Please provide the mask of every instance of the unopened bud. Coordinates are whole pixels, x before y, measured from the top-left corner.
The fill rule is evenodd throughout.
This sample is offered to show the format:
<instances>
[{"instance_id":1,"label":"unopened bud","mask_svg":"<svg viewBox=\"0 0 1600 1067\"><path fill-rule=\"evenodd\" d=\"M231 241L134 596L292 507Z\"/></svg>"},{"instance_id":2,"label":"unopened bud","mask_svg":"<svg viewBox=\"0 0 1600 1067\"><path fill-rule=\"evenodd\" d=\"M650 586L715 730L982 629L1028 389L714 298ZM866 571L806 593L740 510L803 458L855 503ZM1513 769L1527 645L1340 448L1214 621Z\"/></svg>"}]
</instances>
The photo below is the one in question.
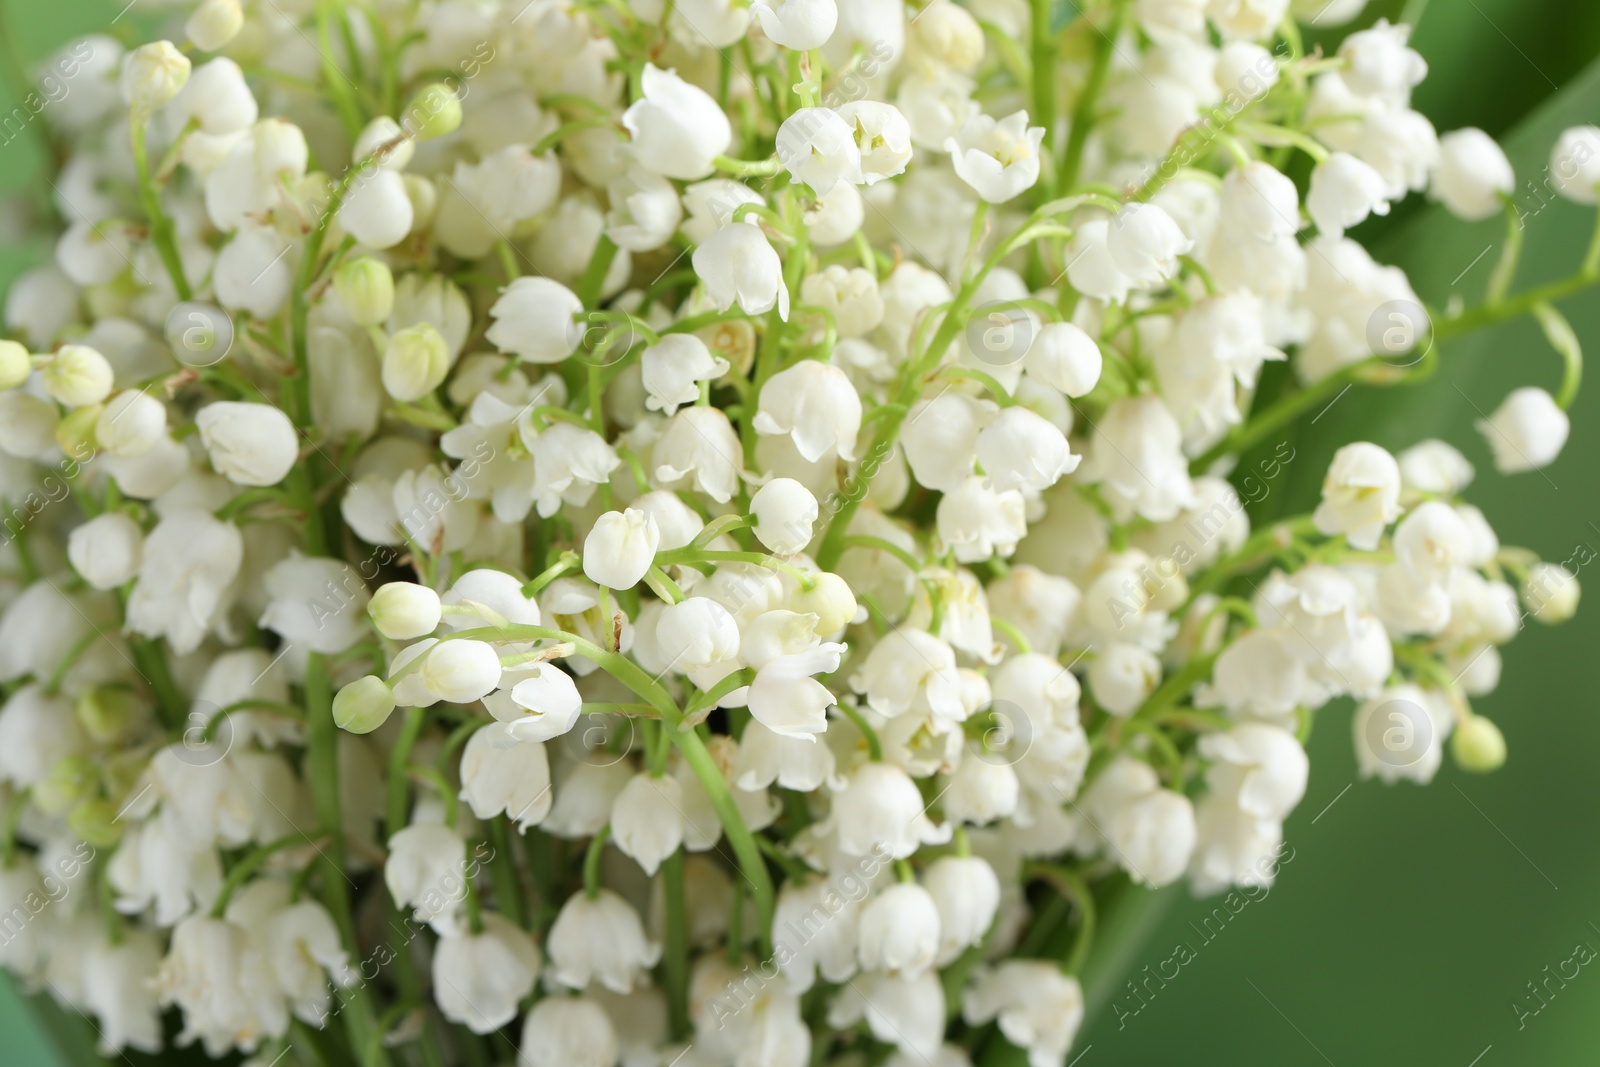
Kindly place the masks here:
<instances>
[{"instance_id":1,"label":"unopened bud","mask_svg":"<svg viewBox=\"0 0 1600 1067\"><path fill-rule=\"evenodd\" d=\"M403 124L417 140L422 141L444 136L456 130L461 124L463 116L460 97L441 81L424 86L412 99L406 110Z\"/></svg>"},{"instance_id":2,"label":"unopened bud","mask_svg":"<svg viewBox=\"0 0 1600 1067\"><path fill-rule=\"evenodd\" d=\"M83 756L66 756L56 761L42 781L35 785L32 795L33 801L41 811L51 815L65 814L78 803L93 796L98 788L99 780L98 770L93 761Z\"/></svg>"},{"instance_id":3,"label":"unopened bud","mask_svg":"<svg viewBox=\"0 0 1600 1067\"><path fill-rule=\"evenodd\" d=\"M382 725L397 706L394 696L387 684L380 678L370 675L343 687L335 696L332 705L333 718L338 727L354 734L368 734Z\"/></svg>"},{"instance_id":4,"label":"unopened bud","mask_svg":"<svg viewBox=\"0 0 1600 1067\"><path fill-rule=\"evenodd\" d=\"M67 818L68 828L76 837L94 847L109 847L117 844L122 832L122 826L118 819L119 812L114 804L104 798L82 801L72 809Z\"/></svg>"},{"instance_id":5,"label":"unopened bud","mask_svg":"<svg viewBox=\"0 0 1600 1067\"><path fill-rule=\"evenodd\" d=\"M442 616L441 599L435 591L424 586L407 582L391 582L375 591L368 606L368 612L378 630L384 637L397 641L412 640L430 635L438 626Z\"/></svg>"},{"instance_id":6,"label":"unopened bud","mask_svg":"<svg viewBox=\"0 0 1600 1067\"><path fill-rule=\"evenodd\" d=\"M176 96L188 81L192 63L169 41L163 40L141 46L129 54L124 61L121 80L121 90L124 100L134 108L147 111L162 107Z\"/></svg>"},{"instance_id":7,"label":"unopened bud","mask_svg":"<svg viewBox=\"0 0 1600 1067\"><path fill-rule=\"evenodd\" d=\"M1522 587L1523 600L1534 617L1542 623L1553 625L1568 621L1577 611L1581 590L1578 580L1570 571L1558 564L1538 563L1530 568Z\"/></svg>"},{"instance_id":8,"label":"unopened bud","mask_svg":"<svg viewBox=\"0 0 1600 1067\"><path fill-rule=\"evenodd\" d=\"M389 317L394 301L394 280L390 268L381 261L369 256L356 259L343 265L334 275L333 288L340 304L353 321L364 327L380 324Z\"/></svg>"},{"instance_id":9,"label":"unopened bud","mask_svg":"<svg viewBox=\"0 0 1600 1067\"><path fill-rule=\"evenodd\" d=\"M395 399L405 402L416 401L430 394L444 381L449 369L449 347L435 326L427 323L420 323L392 335L383 359L382 380L386 391Z\"/></svg>"},{"instance_id":10,"label":"unopened bud","mask_svg":"<svg viewBox=\"0 0 1600 1067\"><path fill-rule=\"evenodd\" d=\"M243 24L243 11L239 0L203 0L185 24L185 32L191 42L201 51L214 52L226 46L239 32Z\"/></svg>"},{"instance_id":11,"label":"unopened bud","mask_svg":"<svg viewBox=\"0 0 1600 1067\"><path fill-rule=\"evenodd\" d=\"M32 371L32 363L30 354L26 348L17 342L9 340L0 340L0 390L14 389L26 383Z\"/></svg>"},{"instance_id":12,"label":"unopened bud","mask_svg":"<svg viewBox=\"0 0 1600 1067\"><path fill-rule=\"evenodd\" d=\"M1506 743L1501 732L1493 722L1485 718L1473 715L1460 724L1451 739L1452 754L1458 766L1467 772L1484 773L1496 770L1504 764L1507 753Z\"/></svg>"},{"instance_id":13,"label":"unopened bud","mask_svg":"<svg viewBox=\"0 0 1600 1067\"><path fill-rule=\"evenodd\" d=\"M77 719L91 739L102 744L113 744L127 735L144 709L142 699L129 689L113 686L101 686L84 690L77 699L75 707Z\"/></svg>"},{"instance_id":14,"label":"unopened bud","mask_svg":"<svg viewBox=\"0 0 1600 1067\"><path fill-rule=\"evenodd\" d=\"M75 408L58 422L55 435L57 445L69 456L85 458L94 454L95 427L103 412L103 405L94 404L89 406Z\"/></svg>"},{"instance_id":15,"label":"unopened bud","mask_svg":"<svg viewBox=\"0 0 1600 1067\"><path fill-rule=\"evenodd\" d=\"M792 597L792 608L795 612L816 614L819 620L816 626L817 635L826 637L836 633L854 620L858 610L858 604L849 586L842 577L830 572L822 572L813 576L815 583L811 590L798 589Z\"/></svg>"},{"instance_id":16,"label":"unopened bud","mask_svg":"<svg viewBox=\"0 0 1600 1067\"><path fill-rule=\"evenodd\" d=\"M42 376L45 389L52 398L69 408L102 403L110 394L114 381L114 373L108 361L96 350L87 346L71 344L62 347L44 367Z\"/></svg>"}]
</instances>

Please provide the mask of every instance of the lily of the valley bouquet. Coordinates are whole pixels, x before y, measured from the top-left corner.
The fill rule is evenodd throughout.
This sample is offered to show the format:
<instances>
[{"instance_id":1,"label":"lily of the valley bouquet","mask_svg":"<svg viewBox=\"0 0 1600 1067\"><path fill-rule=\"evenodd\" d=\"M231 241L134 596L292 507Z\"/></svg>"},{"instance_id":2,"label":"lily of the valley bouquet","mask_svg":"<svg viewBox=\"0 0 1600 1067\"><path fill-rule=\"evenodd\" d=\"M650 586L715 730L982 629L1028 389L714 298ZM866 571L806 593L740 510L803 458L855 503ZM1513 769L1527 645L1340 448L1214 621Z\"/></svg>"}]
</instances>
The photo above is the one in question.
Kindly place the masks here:
<instances>
[{"instance_id":1,"label":"lily of the valley bouquet","mask_svg":"<svg viewBox=\"0 0 1600 1067\"><path fill-rule=\"evenodd\" d=\"M1600 244L1570 279L1518 292L1513 238L1481 303L1428 313L1399 269L1379 264L1343 232L1416 192L1471 220L1508 211L1517 177L1493 139L1473 128L1439 135L1408 101L1426 66L1401 26L1379 21L1328 54L1303 47L1300 24L1352 20L1363 0L1097 0L1082 8L1017 0L209 0L170 17L173 38L129 50L107 35L76 41L49 66L61 86L31 125L50 150L55 256L10 289L0 359L0 494L6 499L0 646L4 965L86 1017L106 1051L189 1045L266 1064L782 1067L1067 1062L1086 1009L1080 975L1117 946L1104 910L1180 880L1202 895L1270 886L1308 776L1304 741L1318 715L1337 715L1369 776L1428 782L1445 758L1484 772L1506 757L1500 731L1475 711L1525 613L1552 623L1576 610L1574 574L1506 545L1464 496L1474 470L1450 443L1345 444L1325 472L1299 462L1286 431L1360 386L1414 381L1434 371L1449 337L1526 313L1544 325L1554 390L1518 388L1481 425L1502 473L1543 468L1562 450L1580 369L1577 341L1551 302L1600 279ZM1600 190L1600 129L1567 131L1539 180L1588 205ZM1316 510L1254 529L1243 500L1322 478Z\"/></svg>"}]
</instances>

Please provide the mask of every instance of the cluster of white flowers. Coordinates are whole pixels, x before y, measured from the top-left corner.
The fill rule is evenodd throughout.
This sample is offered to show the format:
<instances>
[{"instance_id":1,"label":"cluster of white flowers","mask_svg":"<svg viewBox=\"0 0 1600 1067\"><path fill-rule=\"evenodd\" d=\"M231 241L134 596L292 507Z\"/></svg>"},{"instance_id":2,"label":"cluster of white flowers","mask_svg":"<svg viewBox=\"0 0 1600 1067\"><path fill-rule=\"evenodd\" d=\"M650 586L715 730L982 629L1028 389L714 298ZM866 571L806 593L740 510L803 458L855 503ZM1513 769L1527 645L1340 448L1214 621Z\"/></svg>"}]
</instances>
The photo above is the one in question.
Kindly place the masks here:
<instances>
[{"instance_id":1,"label":"cluster of white flowers","mask_svg":"<svg viewBox=\"0 0 1600 1067\"><path fill-rule=\"evenodd\" d=\"M208 1052L278 1065L520 1062L536 1067L960 1066L1008 1041L1039 1067L1065 1064L1081 1021L1096 900L1186 879L1201 894L1267 883L1309 773L1303 742L1320 708L1348 697L1360 766L1385 780L1432 778L1447 746L1468 771L1499 766L1505 741L1468 701L1492 690L1524 614L1556 623L1577 609L1576 575L1500 541L1464 493L1474 468L1445 441L1339 449L1314 512L1255 528L1229 477L1240 460L1272 477L1315 478L1274 435L1354 382L1380 386L1430 371L1449 335L1534 310L1568 367L1560 393L1518 388L1482 426L1501 473L1540 469L1560 454L1579 367L1569 328L1541 293L1508 297L1515 247L1482 306L1430 320L1400 269L1381 265L1344 232L1421 190L1467 220L1509 208L1512 166L1481 130L1438 135L1408 102L1427 65L1387 21L1347 36L1335 55L1304 54L1289 0L1093 0L1069 29L1037 22L1054 5L1013 0L203 1L170 40L128 51L104 35L70 45L77 82L46 119L59 154L56 255L10 289L0 350L0 798L5 804L0 963L94 1019L105 1049L160 1049L163 1011ZM1575 202L1600 199L1600 129L1584 127L1555 146L1551 182ZM1359 15L1362 0L1291 6L1322 24ZM87 856L88 881L63 894L52 871L65 855ZM1600 279L1590 262L1554 296ZM1287 399L1256 403L1265 375Z\"/></svg>"}]
</instances>

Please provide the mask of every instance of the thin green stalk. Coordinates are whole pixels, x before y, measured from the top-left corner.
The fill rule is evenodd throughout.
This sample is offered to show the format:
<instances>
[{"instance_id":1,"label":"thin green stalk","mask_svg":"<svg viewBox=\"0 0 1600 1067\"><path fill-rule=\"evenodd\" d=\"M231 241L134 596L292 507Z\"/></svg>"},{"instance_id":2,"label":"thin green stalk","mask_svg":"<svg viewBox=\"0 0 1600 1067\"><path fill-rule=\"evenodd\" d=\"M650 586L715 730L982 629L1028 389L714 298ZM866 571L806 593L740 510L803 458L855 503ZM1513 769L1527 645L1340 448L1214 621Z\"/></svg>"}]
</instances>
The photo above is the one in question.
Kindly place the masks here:
<instances>
[{"instance_id":1,"label":"thin green stalk","mask_svg":"<svg viewBox=\"0 0 1600 1067\"><path fill-rule=\"evenodd\" d=\"M229 872L212 906L211 912L212 918L222 918L233 894L273 855L287 849L327 840L315 834L295 833L259 847L240 860Z\"/></svg>"},{"instance_id":2,"label":"thin green stalk","mask_svg":"<svg viewBox=\"0 0 1600 1067\"><path fill-rule=\"evenodd\" d=\"M1107 80L1116 38L1121 32L1128 5L1127 0L1112 0L1108 24L1098 28L1089 76L1074 106L1067 140L1058 174L1057 189L1069 192L1076 186L1088 137L1095 123L1095 112ZM1040 4L1035 0L1036 9Z\"/></svg>"},{"instance_id":3,"label":"thin green stalk","mask_svg":"<svg viewBox=\"0 0 1600 1067\"><path fill-rule=\"evenodd\" d=\"M585 897L590 901L597 899L602 886L600 868L605 845L610 838L611 828L609 822L592 837L587 849L583 866L583 881Z\"/></svg>"},{"instance_id":4,"label":"thin green stalk","mask_svg":"<svg viewBox=\"0 0 1600 1067\"><path fill-rule=\"evenodd\" d=\"M680 848L665 860L662 867L664 902L666 915L662 965L662 976L668 1004L670 1032L673 1040L682 1040L690 1034L691 1028L688 1003L689 943L684 849Z\"/></svg>"},{"instance_id":5,"label":"thin green stalk","mask_svg":"<svg viewBox=\"0 0 1600 1067\"><path fill-rule=\"evenodd\" d=\"M159 194L151 177L146 144L146 114L136 110L130 117L131 141L141 200L150 224L151 240L180 300L189 301L193 295L177 249L174 224L161 209Z\"/></svg>"}]
</instances>

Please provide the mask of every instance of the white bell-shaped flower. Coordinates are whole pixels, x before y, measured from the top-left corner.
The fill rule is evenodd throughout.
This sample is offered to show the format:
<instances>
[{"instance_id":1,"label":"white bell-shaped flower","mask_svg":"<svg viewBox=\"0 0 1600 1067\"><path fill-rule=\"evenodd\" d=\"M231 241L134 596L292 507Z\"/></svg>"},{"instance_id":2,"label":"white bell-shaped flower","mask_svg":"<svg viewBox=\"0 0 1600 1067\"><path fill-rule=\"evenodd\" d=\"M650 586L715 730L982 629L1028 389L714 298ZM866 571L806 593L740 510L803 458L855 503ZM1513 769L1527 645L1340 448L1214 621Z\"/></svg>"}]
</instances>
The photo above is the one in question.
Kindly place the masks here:
<instances>
[{"instance_id":1,"label":"white bell-shaped flower","mask_svg":"<svg viewBox=\"0 0 1600 1067\"><path fill-rule=\"evenodd\" d=\"M599 517L584 542L583 569L586 576L598 585L617 590L630 589L640 581L652 565L661 538L653 517L647 513L630 508L620 512L607 512Z\"/></svg>"},{"instance_id":2,"label":"white bell-shaped flower","mask_svg":"<svg viewBox=\"0 0 1600 1067\"><path fill-rule=\"evenodd\" d=\"M1511 195L1516 185L1515 173L1502 148L1484 131L1474 128L1465 128L1445 134L1439 138L1440 159L1430 178L1429 195L1458 217L1468 220L1478 220L1491 217L1503 210L1503 199Z\"/></svg>"},{"instance_id":3,"label":"white bell-shaped flower","mask_svg":"<svg viewBox=\"0 0 1600 1067\"><path fill-rule=\"evenodd\" d=\"M719 378L728 372L729 365L726 360L713 356L704 342L693 334L679 333L664 335L659 342L645 349L640 358L643 384L647 394L646 407L671 417L680 406L692 404L699 398L701 383Z\"/></svg>"},{"instance_id":4,"label":"white bell-shaped flower","mask_svg":"<svg viewBox=\"0 0 1600 1067\"><path fill-rule=\"evenodd\" d=\"M1321 233L1338 237L1373 214L1387 216L1390 206L1387 196L1387 184L1381 175L1369 165L1346 152L1335 152L1313 170L1306 202L1307 212Z\"/></svg>"},{"instance_id":5,"label":"white bell-shaped flower","mask_svg":"<svg viewBox=\"0 0 1600 1067\"><path fill-rule=\"evenodd\" d=\"M575 726L582 709L582 699L571 676L552 664L540 664L530 669L518 668L520 678L512 688L508 699L493 698L486 703L492 714L510 727L511 736L520 742L545 741L564 735Z\"/></svg>"},{"instance_id":6,"label":"white bell-shaped flower","mask_svg":"<svg viewBox=\"0 0 1600 1067\"><path fill-rule=\"evenodd\" d=\"M1047 961L1011 960L976 973L962 996L962 1015L970 1026L997 1021L1001 1032L1010 1043L1028 1052L1031 1067L1045 1067L1064 1063L1084 1016L1083 993L1077 978L1064 975L1056 964Z\"/></svg>"},{"instance_id":7,"label":"white bell-shaped flower","mask_svg":"<svg viewBox=\"0 0 1600 1067\"><path fill-rule=\"evenodd\" d=\"M776 44L797 51L808 51L822 48L833 34L839 19L838 4L833 0L754 0L751 6L752 15L757 20L766 36Z\"/></svg>"},{"instance_id":8,"label":"white bell-shaped flower","mask_svg":"<svg viewBox=\"0 0 1600 1067\"><path fill-rule=\"evenodd\" d=\"M923 885L938 909L940 934L935 965L942 966L952 961L968 948L981 942L988 932L999 910L1001 899L1001 887L999 879L989 862L979 856L943 856L929 865L923 874Z\"/></svg>"},{"instance_id":9,"label":"white bell-shaped flower","mask_svg":"<svg viewBox=\"0 0 1600 1067\"><path fill-rule=\"evenodd\" d=\"M498 687L503 670L496 648L486 642L473 640L439 641L425 653L416 674L417 680L435 699L458 704L469 704L482 699Z\"/></svg>"},{"instance_id":10,"label":"white bell-shaped flower","mask_svg":"<svg viewBox=\"0 0 1600 1067\"><path fill-rule=\"evenodd\" d=\"M975 451L990 487L1001 492L1018 489L1028 492L1041 492L1078 468L1083 457L1072 454L1064 434L1054 425L1028 408L1015 405L1002 411L977 435Z\"/></svg>"},{"instance_id":11,"label":"white bell-shaped flower","mask_svg":"<svg viewBox=\"0 0 1600 1067\"><path fill-rule=\"evenodd\" d=\"M1558 457L1567 440L1570 430L1570 419L1545 390L1535 387L1524 387L1512 391L1489 417L1476 424L1493 453L1497 470L1502 474L1518 473L1546 467Z\"/></svg>"},{"instance_id":12,"label":"white bell-shaped flower","mask_svg":"<svg viewBox=\"0 0 1600 1067\"><path fill-rule=\"evenodd\" d=\"M762 315L777 307L781 319L788 320L790 295L784 281L782 260L759 228L735 222L726 226L711 235L694 250L691 262L707 296L719 311L726 311L736 304L748 315Z\"/></svg>"},{"instance_id":13,"label":"white bell-shaped flower","mask_svg":"<svg viewBox=\"0 0 1600 1067\"><path fill-rule=\"evenodd\" d=\"M503 813L522 831L543 821L553 804L548 757L542 743L518 740L510 724L497 721L481 727L469 738L460 763L462 795L478 818L485 820Z\"/></svg>"},{"instance_id":14,"label":"white bell-shaped flower","mask_svg":"<svg viewBox=\"0 0 1600 1067\"><path fill-rule=\"evenodd\" d=\"M776 136L776 150L779 160L795 181L809 186L819 197L828 195L839 182L861 185L864 181L860 149L851 127L839 113L828 107L811 107L798 109L780 126Z\"/></svg>"},{"instance_id":15,"label":"white bell-shaped flower","mask_svg":"<svg viewBox=\"0 0 1600 1067\"><path fill-rule=\"evenodd\" d=\"M861 909L857 947L858 959L864 969L915 978L933 966L940 946L941 926L938 906L928 890L913 882L902 882L891 885L866 902Z\"/></svg>"},{"instance_id":16,"label":"white bell-shaped flower","mask_svg":"<svg viewBox=\"0 0 1600 1067\"><path fill-rule=\"evenodd\" d=\"M799 452L808 462L817 462L831 450L846 461L854 461L862 416L860 395L844 371L833 365L808 359L774 375L762 386L754 426L758 433L769 435L787 434Z\"/></svg>"},{"instance_id":17,"label":"white bell-shaped flower","mask_svg":"<svg viewBox=\"0 0 1600 1067\"><path fill-rule=\"evenodd\" d=\"M657 777L642 773L633 777L617 797L611 812L612 840L621 851L635 860L647 875L654 875L664 860L677 851L683 842L685 829L682 788L676 778L668 775Z\"/></svg>"},{"instance_id":18,"label":"white bell-shaped flower","mask_svg":"<svg viewBox=\"0 0 1600 1067\"><path fill-rule=\"evenodd\" d=\"M530 1067L614 1067L618 1060L619 1044L615 1028L605 1010L587 998L544 997L530 1010L525 1020L521 1036L519 1058Z\"/></svg>"},{"instance_id":19,"label":"white bell-shaped flower","mask_svg":"<svg viewBox=\"0 0 1600 1067\"><path fill-rule=\"evenodd\" d=\"M515 1019L522 1000L532 993L542 965L537 946L525 931L497 913L484 913L482 932L458 931L455 935L441 938L434 951L432 969L434 996L442 1015L450 1022L463 1025L476 1034L492 1034Z\"/></svg>"},{"instance_id":20,"label":"white bell-shaped flower","mask_svg":"<svg viewBox=\"0 0 1600 1067\"><path fill-rule=\"evenodd\" d=\"M1365 442L1358 442L1342 447L1335 453L1322 487L1322 501L1314 513L1313 521L1320 532L1329 536L1344 534L1351 545L1364 550L1375 550L1386 526L1400 516L1401 479L1398 464L1392 455L1377 445Z\"/></svg>"},{"instance_id":21,"label":"white bell-shaped flower","mask_svg":"<svg viewBox=\"0 0 1600 1067\"><path fill-rule=\"evenodd\" d=\"M896 765L879 762L865 762L854 771L846 788L835 795L831 818L840 850L850 856L878 855L898 859L909 857L923 844L937 844L948 840L952 832L948 825L935 825L927 815L925 803L912 778Z\"/></svg>"},{"instance_id":22,"label":"white bell-shaped flower","mask_svg":"<svg viewBox=\"0 0 1600 1067\"><path fill-rule=\"evenodd\" d=\"M1154 288L1178 272L1178 258L1193 248L1193 243L1163 209L1154 204L1136 202L1125 206L1110 221L1107 236L1107 248L1116 267L1136 288Z\"/></svg>"},{"instance_id":23,"label":"white bell-shaped flower","mask_svg":"<svg viewBox=\"0 0 1600 1067\"><path fill-rule=\"evenodd\" d=\"M515 354L531 363L556 363L565 359L576 349L582 338L582 330L574 318L584 310L582 304L570 289L551 279L538 277L520 277L507 287L489 312L493 324L486 333L487 340L502 351Z\"/></svg>"},{"instance_id":24,"label":"white bell-shaped flower","mask_svg":"<svg viewBox=\"0 0 1600 1067\"><path fill-rule=\"evenodd\" d=\"M450 828L440 825L422 823L403 828L388 840L388 856L383 869L385 883L397 906L413 908L416 921L430 923L436 930L453 928L456 913L464 903L467 890L464 879L468 876L466 842Z\"/></svg>"},{"instance_id":25,"label":"white bell-shaped flower","mask_svg":"<svg viewBox=\"0 0 1600 1067\"><path fill-rule=\"evenodd\" d=\"M800 482L787 478L777 478L758 489L751 499L750 509L755 521L755 534L762 544L778 555L789 556L802 551L812 538L814 525L820 513L819 505L814 495Z\"/></svg>"},{"instance_id":26,"label":"white bell-shaped flower","mask_svg":"<svg viewBox=\"0 0 1600 1067\"><path fill-rule=\"evenodd\" d=\"M143 530L124 512L106 512L73 530L67 540L67 555L74 569L93 588L103 590L119 588L136 577L140 567L144 537Z\"/></svg>"},{"instance_id":27,"label":"white bell-shaped flower","mask_svg":"<svg viewBox=\"0 0 1600 1067\"><path fill-rule=\"evenodd\" d=\"M1198 744L1201 755L1212 762L1207 772L1207 782L1213 793L1230 797L1240 809L1258 818L1280 821L1285 820L1304 795L1309 771L1309 763L1304 750L1292 734L1281 728L1259 723L1243 723L1224 733L1207 734Z\"/></svg>"},{"instance_id":28,"label":"white bell-shaped flower","mask_svg":"<svg viewBox=\"0 0 1600 1067\"><path fill-rule=\"evenodd\" d=\"M660 960L661 946L648 940L640 917L631 905L611 890L600 887L592 900L581 890L566 901L550 929L546 943L551 977L564 986L581 991L595 981L615 993L626 994L646 979L646 972Z\"/></svg>"},{"instance_id":29,"label":"white bell-shaped flower","mask_svg":"<svg viewBox=\"0 0 1600 1067\"><path fill-rule=\"evenodd\" d=\"M271 566L263 580L270 597L258 624L276 633L286 641L323 654L341 653L367 636L365 613L370 595L358 572L343 561L329 558L292 555Z\"/></svg>"},{"instance_id":30,"label":"white bell-shaped flower","mask_svg":"<svg viewBox=\"0 0 1600 1067\"><path fill-rule=\"evenodd\" d=\"M665 426L655 444L653 454L656 464L655 478L661 483L669 485L692 476L694 489L720 504L728 502L737 492L743 465L743 451L737 434L724 412L714 407L693 406L679 410Z\"/></svg>"},{"instance_id":31,"label":"white bell-shaped flower","mask_svg":"<svg viewBox=\"0 0 1600 1067\"><path fill-rule=\"evenodd\" d=\"M214 468L236 484L251 486L272 486L283 480L298 457L299 445L298 435L290 419L278 408L262 403L218 402L203 407L194 418Z\"/></svg>"},{"instance_id":32,"label":"white bell-shaped flower","mask_svg":"<svg viewBox=\"0 0 1600 1067\"><path fill-rule=\"evenodd\" d=\"M609 184L607 190L612 210L608 213L606 233L618 247L633 252L648 252L660 247L670 240L682 219L682 205L676 188L669 180L641 167L635 167Z\"/></svg>"},{"instance_id":33,"label":"white bell-shaped flower","mask_svg":"<svg viewBox=\"0 0 1600 1067\"><path fill-rule=\"evenodd\" d=\"M243 563L244 543L238 528L198 509L180 509L166 514L145 539L137 583L128 602L127 619L128 629L147 637L164 637L179 654L192 652L223 616L237 594L234 583Z\"/></svg>"},{"instance_id":34,"label":"white bell-shaped flower","mask_svg":"<svg viewBox=\"0 0 1600 1067\"><path fill-rule=\"evenodd\" d=\"M1047 323L1040 330L1024 357L1024 366L1029 377L1074 398L1085 396L1094 389L1102 373L1103 359L1099 345L1075 323Z\"/></svg>"},{"instance_id":35,"label":"white bell-shaped flower","mask_svg":"<svg viewBox=\"0 0 1600 1067\"><path fill-rule=\"evenodd\" d=\"M1045 131L1042 127L1029 127L1027 111L1018 111L1000 121L980 112L967 119L956 134L944 142L944 150L950 153L957 175L989 203L1005 203L1029 189L1038 181L1041 165L1039 153Z\"/></svg>"},{"instance_id":36,"label":"white bell-shaped flower","mask_svg":"<svg viewBox=\"0 0 1600 1067\"><path fill-rule=\"evenodd\" d=\"M694 180L712 173L715 158L727 151L733 137L728 117L709 94L681 79L674 70L662 70L647 62L641 77L642 95L623 113L622 121L632 138L631 153L641 165L667 178Z\"/></svg>"},{"instance_id":37,"label":"white bell-shaped flower","mask_svg":"<svg viewBox=\"0 0 1600 1067\"><path fill-rule=\"evenodd\" d=\"M913 156L911 129L906 117L893 104L871 100L858 100L845 103L835 110L850 127L858 149L863 184L870 185L903 173Z\"/></svg>"}]
</instances>

